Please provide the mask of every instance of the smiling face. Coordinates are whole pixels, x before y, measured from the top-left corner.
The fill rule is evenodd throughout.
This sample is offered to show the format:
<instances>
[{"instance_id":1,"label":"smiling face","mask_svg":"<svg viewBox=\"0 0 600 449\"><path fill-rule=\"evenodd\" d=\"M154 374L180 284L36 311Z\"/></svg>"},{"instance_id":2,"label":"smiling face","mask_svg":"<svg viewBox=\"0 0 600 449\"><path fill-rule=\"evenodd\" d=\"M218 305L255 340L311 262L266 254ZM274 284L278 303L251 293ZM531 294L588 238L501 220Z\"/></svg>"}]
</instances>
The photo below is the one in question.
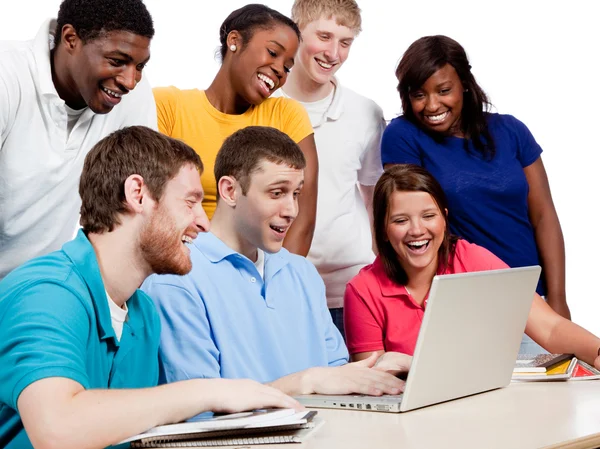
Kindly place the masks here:
<instances>
[{"instance_id":1,"label":"smiling face","mask_svg":"<svg viewBox=\"0 0 600 449\"><path fill-rule=\"evenodd\" d=\"M322 18L309 23L302 29L302 41L299 48L297 65L295 70L299 70L309 79L316 84L321 85L328 83L346 60L357 32L343 25L337 25L335 17L328 19Z\"/></svg>"},{"instance_id":2,"label":"smiling face","mask_svg":"<svg viewBox=\"0 0 600 449\"><path fill-rule=\"evenodd\" d=\"M147 222L140 235L140 248L145 261L149 264L154 273L185 275L191 270L190 250L186 247L186 243L191 243L200 232L208 232L210 224L202 206L203 190L197 168L189 164L182 167L176 176L167 183L164 192L151 217Z\"/></svg>"},{"instance_id":3,"label":"smiling face","mask_svg":"<svg viewBox=\"0 0 600 449\"><path fill-rule=\"evenodd\" d=\"M60 45L67 46L70 57L69 62L69 79L66 88L61 90L67 98L63 98L68 105L76 109L80 109L87 106L95 113L102 114L110 112L121 100L122 96L133 90L142 77L142 71L150 56L150 39L127 31L114 31L85 43L77 37L76 33L72 34L65 30Z\"/></svg>"},{"instance_id":4,"label":"smiling face","mask_svg":"<svg viewBox=\"0 0 600 449\"><path fill-rule=\"evenodd\" d=\"M418 191L395 191L390 198L386 226L386 236L397 255L400 264L409 277L423 270L431 270L434 275L437 270L438 264L438 253L444 238L446 227L445 215L440 210L430 193Z\"/></svg>"},{"instance_id":5,"label":"smiling face","mask_svg":"<svg viewBox=\"0 0 600 449\"><path fill-rule=\"evenodd\" d=\"M455 69L451 65L447 64L431 75L421 87L409 93L410 102L414 115L420 124L431 131L450 136L463 137L461 130L461 115L463 107L463 85Z\"/></svg>"},{"instance_id":6,"label":"smiling face","mask_svg":"<svg viewBox=\"0 0 600 449\"><path fill-rule=\"evenodd\" d=\"M249 104L256 105L260 104L276 90L285 84L289 72L294 65L294 57L298 48L298 38L295 32L289 27L285 25L275 24L271 29L255 29L249 42L242 42L241 37L238 32L231 32L228 38L228 45L235 44L238 49L234 52L228 51L227 56L231 58L231 69L230 74L233 87L236 94Z\"/></svg>"},{"instance_id":7,"label":"smiling face","mask_svg":"<svg viewBox=\"0 0 600 449\"><path fill-rule=\"evenodd\" d=\"M235 219L237 232L242 245L249 249L258 248L270 253L275 253L280 250L287 232L298 214L298 198L304 182L304 174L302 169L295 169L284 163L278 164L262 159L257 169L251 173L249 185L246 195L241 194L241 186L238 186L237 202L235 208Z\"/></svg>"}]
</instances>

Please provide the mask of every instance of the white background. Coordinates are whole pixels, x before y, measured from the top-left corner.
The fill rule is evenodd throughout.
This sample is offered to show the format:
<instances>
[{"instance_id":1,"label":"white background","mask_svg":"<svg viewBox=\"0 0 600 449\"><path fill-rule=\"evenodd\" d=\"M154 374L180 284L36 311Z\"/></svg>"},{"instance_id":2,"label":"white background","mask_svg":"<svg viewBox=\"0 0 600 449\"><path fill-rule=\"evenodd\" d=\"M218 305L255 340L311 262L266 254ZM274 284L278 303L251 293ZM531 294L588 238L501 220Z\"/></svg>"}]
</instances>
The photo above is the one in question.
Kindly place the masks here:
<instances>
[{"instance_id":1,"label":"white background","mask_svg":"<svg viewBox=\"0 0 600 449\"><path fill-rule=\"evenodd\" d=\"M423 35L445 34L459 41L467 49L476 78L489 95L498 112L514 114L528 126L544 150L543 157L566 242L567 262L567 294L574 321L600 335L600 306L598 302L598 274L596 258L600 251L598 233L598 172L599 154L598 120L600 116L600 88L598 23L593 0L573 0L568 2L529 0L493 2L481 0L430 1L358 0L363 10L363 31L354 44L349 59L338 75L345 85L375 100L384 110L387 119L391 119L401 112L394 74L396 64L409 44ZM221 23L232 10L249 2L244 1L166 0L145 0L155 21L156 35L152 45L152 58L145 73L153 86L164 85L206 88L219 68L214 56L219 45L218 32ZM0 39L28 39L33 37L44 19L56 15L59 0L28 0L10 2L3 0L0 9ZM291 0L273 0L264 3L286 14L290 14Z\"/></svg>"}]
</instances>

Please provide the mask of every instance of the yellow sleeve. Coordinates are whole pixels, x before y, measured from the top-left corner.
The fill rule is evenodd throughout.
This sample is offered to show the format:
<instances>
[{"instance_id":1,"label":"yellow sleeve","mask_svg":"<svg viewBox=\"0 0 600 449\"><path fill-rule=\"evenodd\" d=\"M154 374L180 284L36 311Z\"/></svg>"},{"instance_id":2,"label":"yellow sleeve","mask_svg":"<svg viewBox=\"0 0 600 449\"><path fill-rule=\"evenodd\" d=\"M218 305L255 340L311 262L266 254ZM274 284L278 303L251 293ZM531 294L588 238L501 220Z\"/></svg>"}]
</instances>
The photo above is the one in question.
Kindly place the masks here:
<instances>
[{"instance_id":1,"label":"yellow sleeve","mask_svg":"<svg viewBox=\"0 0 600 449\"><path fill-rule=\"evenodd\" d=\"M308 136L314 133L308 114L303 106L295 100L288 98L281 98L282 102L282 113L281 117L282 123L282 131L286 133L291 139L298 143Z\"/></svg>"},{"instance_id":2,"label":"yellow sleeve","mask_svg":"<svg viewBox=\"0 0 600 449\"><path fill-rule=\"evenodd\" d=\"M168 87L159 87L153 89L153 93L156 104L158 128L160 132L168 136L172 136L176 118L176 114L180 90L173 86Z\"/></svg>"}]
</instances>

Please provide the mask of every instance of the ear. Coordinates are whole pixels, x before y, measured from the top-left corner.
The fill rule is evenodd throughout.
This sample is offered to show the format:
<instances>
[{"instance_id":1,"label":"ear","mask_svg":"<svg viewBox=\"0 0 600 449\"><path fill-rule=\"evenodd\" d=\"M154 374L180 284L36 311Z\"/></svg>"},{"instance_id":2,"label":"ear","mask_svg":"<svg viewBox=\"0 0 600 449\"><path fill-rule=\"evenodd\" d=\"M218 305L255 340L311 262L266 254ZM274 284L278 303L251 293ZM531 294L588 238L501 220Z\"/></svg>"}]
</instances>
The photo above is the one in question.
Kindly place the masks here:
<instances>
[{"instance_id":1,"label":"ear","mask_svg":"<svg viewBox=\"0 0 600 449\"><path fill-rule=\"evenodd\" d=\"M62 27L61 34L61 40L59 45L63 46L68 53L72 54L79 46L83 44L76 31L74 27L69 24L67 24Z\"/></svg>"},{"instance_id":2,"label":"ear","mask_svg":"<svg viewBox=\"0 0 600 449\"><path fill-rule=\"evenodd\" d=\"M153 204L155 203L149 194L143 178L137 174L132 174L125 181L124 186L125 202L129 210L136 214L143 213L145 206L147 209L149 200Z\"/></svg>"},{"instance_id":3,"label":"ear","mask_svg":"<svg viewBox=\"0 0 600 449\"><path fill-rule=\"evenodd\" d=\"M241 49L243 44L243 40L241 34L236 30L234 30L230 32L229 33L227 37L227 47L228 49L232 46L230 45L235 45L238 53ZM227 53L231 53L229 49Z\"/></svg>"},{"instance_id":4,"label":"ear","mask_svg":"<svg viewBox=\"0 0 600 449\"><path fill-rule=\"evenodd\" d=\"M448 209L446 208L444 209L445 217L448 218Z\"/></svg>"},{"instance_id":5,"label":"ear","mask_svg":"<svg viewBox=\"0 0 600 449\"><path fill-rule=\"evenodd\" d=\"M241 187L238 182L234 177L230 176L224 176L219 179L217 187L219 196L221 201L225 202L229 207L235 208L238 199L241 192Z\"/></svg>"}]
</instances>

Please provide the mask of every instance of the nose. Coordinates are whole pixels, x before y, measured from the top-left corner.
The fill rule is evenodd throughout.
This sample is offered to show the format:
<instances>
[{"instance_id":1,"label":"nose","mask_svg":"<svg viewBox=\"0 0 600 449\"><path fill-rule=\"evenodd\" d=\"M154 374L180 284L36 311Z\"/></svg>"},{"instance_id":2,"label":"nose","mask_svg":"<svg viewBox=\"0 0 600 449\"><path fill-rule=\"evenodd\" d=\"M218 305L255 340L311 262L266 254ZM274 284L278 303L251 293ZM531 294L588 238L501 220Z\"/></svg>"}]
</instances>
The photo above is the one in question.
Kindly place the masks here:
<instances>
[{"instance_id":1,"label":"nose","mask_svg":"<svg viewBox=\"0 0 600 449\"><path fill-rule=\"evenodd\" d=\"M133 64L127 64L117 78L116 77L117 81L125 90L130 91L134 89L136 85L141 79L141 73Z\"/></svg>"},{"instance_id":2,"label":"nose","mask_svg":"<svg viewBox=\"0 0 600 449\"><path fill-rule=\"evenodd\" d=\"M426 98L426 102L425 107L427 111L429 111L434 112L438 110L439 106L439 102L437 96L438 95L428 95Z\"/></svg>"},{"instance_id":3,"label":"nose","mask_svg":"<svg viewBox=\"0 0 600 449\"><path fill-rule=\"evenodd\" d=\"M332 39L327 47L324 52L324 54L329 61L335 61L338 59L339 49L339 44L336 40Z\"/></svg>"},{"instance_id":4,"label":"nose","mask_svg":"<svg viewBox=\"0 0 600 449\"><path fill-rule=\"evenodd\" d=\"M207 216L205 210L200 203L195 210L195 215L194 224L197 229L197 232L208 232L210 229L210 221Z\"/></svg>"},{"instance_id":5,"label":"nose","mask_svg":"<svg viewBox=\"0 0 600 449\"><path fill-rule=\"evenodd\" d=\"M420 219L415 219L410 221L409 235L414 236L419 236L423 234L424 232L424 228Z\"/></svg>"},{"instance_id":6,"label":"nose","mask_svg":"<svg viewBox=\"0 0 600 449\"><path fill-rule=\"evenodd\" d=\"M288 198L284 202L281 213L283 217L293 220L296 218L299 212L299 207L298 200L297 196L292 195L288 195Z\"/></svg>"}]
</instances>

